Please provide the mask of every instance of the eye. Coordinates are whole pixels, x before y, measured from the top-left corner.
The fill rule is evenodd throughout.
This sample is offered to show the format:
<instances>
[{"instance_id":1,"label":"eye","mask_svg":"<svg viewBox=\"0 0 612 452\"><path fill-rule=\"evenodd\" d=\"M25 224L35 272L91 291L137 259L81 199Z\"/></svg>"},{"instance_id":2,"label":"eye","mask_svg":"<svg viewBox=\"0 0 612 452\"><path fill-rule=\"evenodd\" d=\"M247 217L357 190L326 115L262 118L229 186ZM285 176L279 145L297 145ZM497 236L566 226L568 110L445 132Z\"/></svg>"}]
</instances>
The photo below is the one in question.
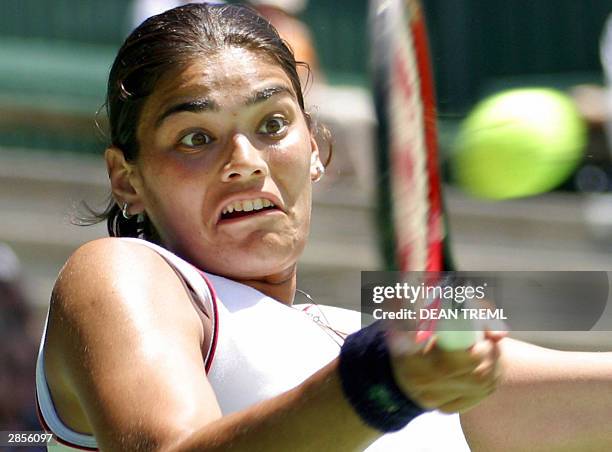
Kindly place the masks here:
<instances>
[{"instance_id":1,"label":"eye","mask_svg":"<svg viewBox=\"0 0 612 452\"><path fill-rule=\"evenodd\" d=\"M213 141L211 137L203 132L193 132L184 136L180 141L181 144L191 147L199 147L204 146L209 144Z\"/></svg>"},{"instance_id":2,"label":"eye","mask_svg":"<svg viewBox=\"0 0 612 452\"><path fill-rule=\"evenodd\" d=\"M263 134L275 136L281 135L283 133L287 130L288 122L286 119L281 116L274 116L265 120L258 130L258 133Z\"/></svg>"}]
</instances>

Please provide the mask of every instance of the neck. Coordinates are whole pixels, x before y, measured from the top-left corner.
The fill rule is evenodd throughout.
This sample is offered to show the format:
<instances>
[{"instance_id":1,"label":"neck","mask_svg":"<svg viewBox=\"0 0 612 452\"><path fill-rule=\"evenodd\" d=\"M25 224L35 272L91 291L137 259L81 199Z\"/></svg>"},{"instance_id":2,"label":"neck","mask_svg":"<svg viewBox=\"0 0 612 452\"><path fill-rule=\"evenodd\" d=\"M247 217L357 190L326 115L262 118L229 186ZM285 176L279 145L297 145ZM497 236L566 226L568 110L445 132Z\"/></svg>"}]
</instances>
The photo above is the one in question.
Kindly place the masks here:
<instances>
[{"instance_id":1,"label":"neck","mask_svg":"<svg viewBox=\"0 0 612 452\"><path fill-rule=\"evenodd\" d=\"M296 265L294 265L282 273L258 279L253 279L237 280L237 282L247 285L284 304L291 306L294 299L296 288Z\"/></svg>"}]
</instances>

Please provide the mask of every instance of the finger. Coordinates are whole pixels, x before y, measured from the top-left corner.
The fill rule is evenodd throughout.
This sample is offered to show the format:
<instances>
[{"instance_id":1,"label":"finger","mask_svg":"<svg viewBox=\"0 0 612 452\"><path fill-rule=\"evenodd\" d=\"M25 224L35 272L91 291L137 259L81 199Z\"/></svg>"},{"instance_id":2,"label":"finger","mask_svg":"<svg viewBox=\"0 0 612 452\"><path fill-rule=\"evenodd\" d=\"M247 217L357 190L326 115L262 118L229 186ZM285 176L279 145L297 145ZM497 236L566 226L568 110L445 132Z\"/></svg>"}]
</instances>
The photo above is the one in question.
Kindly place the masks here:
<instances>
[{"instance_id":1,"label":"finger","mask_svg":"<svg viewBox=\"0 0 612 452\"><path fill-rule=\"evenodd\" d=\"M499 348L496 344L489 341L483 341L486 342L458 357L456 352L432 351L431 356L432 363L429 369L424 365L427 373L413 375L412 383L423 388L427 388L438 382L444 384L450 380L455 380L460 384L488 385L490 381L498 379L502 373Z\"/></svg>"},{"instance_id":2,"label":"finger","mask_svg":"<svg viewBox=\"0 0 612 452\"><path fill-rule=\"evenodd\" d=\"M494 373L483 375L477 375L471 373L449 379L431 381L421 384L411 384L411 394L416 397L426 393L443 393L470 396L474 396L482 394L488 394L494 391L497 387L500 380L498 375Z\"/></svg>"},{"instance_id":3,"label":"finger","mask_svg":"<svg viewBox=\"0 0 612 452\"><path fill-rule=\"evenodd\" d=\"M439 410L446 413L456 412L463 413L473 408L485 400L492 394L494 393L496 388L494 387L486 391L480 391L474 394L461 394L455 399L440 405Z\"/></svg>"},{"instance_id":4,"label":"finger","mask_svg":"<svg viewBox=\"0 0 612 452\"><path fill-rule=\"evenodd\" d=\"M472 350L458 351L446 351L438 347L431 350L429 357L432 364L432 368L441 376L451 376L460 375L473 370L479 365L482 360L478 350L476 354Z\"/></svg>"},{"instance_id":5,"label":"finger","mask_svg":"<svg viewBox=\"0 0 612 452\"><path fill-rule=\"evenodd\" d=\"M438 381L442 381L471 373L481 364L483 360L480 356L469 351L444 351L437 347L433 347L428 350L423 350L412 359L408 360L400 366L400 373L406 378L416 385L426 385L432 382Z\"/></svg>"},{"instance_id":6,"label":"finger","mask_svg":"<svg viewBox=\"0 0 612 452\"><path fill-rule=\"evenodd\" d=\"M501 354L501 350L497 342L491 340L485 339L477 343L469 350L471 354L474 361L479 365L484 362L489 361L499 361Z\"/></svg>"},{"instance_id":7,"label":"finger","mask_svg":"<svg viewBox=\"0 0 612 452\"><path fill-rule=\"evenodd\" d=\"M489 350L488 356L484 357L481 362L473 372L477 375L495 375L496 378L499 378L503 372L503 368L501 358L501 352L500 348L497 343L493 343L491 348Z\"/></svg>"},{"instance_id":8,"label":"finger","mask_svg":"<svg viewBox=\"0 0 612 452\"><path fill-rule=\"evenodd\" d=\"M480 360L491 352L494 347L496 343L493 341L488 339L484 339L475 343L469 350L469 351L473 357Z\"/></svg>"},{"instance_id":9,"label":"finger","mask_svg":"<svg viewBox=\"0 0 612 452\"><path fill-rule=\"evenodd\" d=\"M460 397L445 404L441 405L437 410L447 414L454 413L464 413L475 407L483 401L486 397Z\"/></svg>"},{"instance_id":10,"label":"finger","mask_svg":"<svg viewBox=\"0 0 612 452\"><path fill-rule=\"evenodd\" d=\"M418 395L419 396L414 399L418 404L427 409L436 409L447 404L460 397L463 397L463 394L459 394L454 392L443 391L445 392L435 391L426 391Z\"/></svg>"},{"instance_id":11,"label":"finger","mask_svg":"<svg viewBox=\"0 0 612 452\"><path fill-rule=\"evenodd\" d=\"M499 331L485 330L484 335L485 333L485 339L491 340L492 341L496 343L505 338L509 335L507 331Z\"/></svg>"},{"instance_id":12,"label":"finger","mask_svg":"<svg viewBox=\"0 0 612 452\"><path fill-rule=\"evenodd\" d=\"M459 397L445 404L441 405L438 409L438 411L448 414L460 412L463 409L473 406L472 399L467 398L463 397Z\"/></svg>"},{"instance_id":13,"label":"finger","mask_svg":"<svg viewBox=\"0 0 612 452\"><path fill-rule=\"evenodd\" d=\"M472 376L473 376L476 382L480 382L483 384L489 381L493 380L497 380L501 377L502 371L501 364L497 361L486 361L481 364L472 372Z\"/></svg>"}]
</instances>

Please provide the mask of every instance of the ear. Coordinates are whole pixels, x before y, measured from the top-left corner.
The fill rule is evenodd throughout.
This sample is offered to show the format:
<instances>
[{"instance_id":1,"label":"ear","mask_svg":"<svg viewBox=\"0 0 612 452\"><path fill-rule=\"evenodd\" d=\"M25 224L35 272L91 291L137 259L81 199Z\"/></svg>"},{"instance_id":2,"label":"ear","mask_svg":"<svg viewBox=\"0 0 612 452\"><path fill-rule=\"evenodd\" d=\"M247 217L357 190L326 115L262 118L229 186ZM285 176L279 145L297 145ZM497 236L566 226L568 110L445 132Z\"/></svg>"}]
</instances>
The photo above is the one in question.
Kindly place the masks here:
<instances>
[{"instance_id":1,"label":"ear","mask_svg":"<svg viewBox=\"0 0 612 452\"><path fill-rule=\"evenodd\" d=\"M114 147L108 147L105 152L105 158L113 196L118 205L122 206L127 202L129 206L129 213L133 215L144 212L144 204L140 195L141 179L137 169L134 165L127 162L122 151L118 148Z\"/></svg>"},{"instance_id":2,"label":"ear","mask_svg":"<svg viewBox=\"0 0 612 452\"><path fill-rule=\"evenodd\" d=\"M323 168L323 165L320 159L318 145L313 133L310 137L311 149L310 172L311 181L315 181L319 179L321 175L321 168Z\"/></svg>"}]
</instances>

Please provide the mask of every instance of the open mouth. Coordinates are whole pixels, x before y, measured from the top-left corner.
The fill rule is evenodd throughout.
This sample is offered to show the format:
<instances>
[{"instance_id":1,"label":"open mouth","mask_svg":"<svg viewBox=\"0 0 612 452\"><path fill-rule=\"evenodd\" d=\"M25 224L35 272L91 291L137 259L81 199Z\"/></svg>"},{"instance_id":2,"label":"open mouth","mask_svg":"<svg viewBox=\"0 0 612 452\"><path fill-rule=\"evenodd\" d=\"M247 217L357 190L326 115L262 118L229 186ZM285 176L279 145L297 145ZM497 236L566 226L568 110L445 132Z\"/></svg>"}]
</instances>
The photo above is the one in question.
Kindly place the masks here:
<instances>
[{"instance_id":1,"label":"open mouth","mask_svg":"<svg viewBox=\"0 0 612 452\"><path fill-rule=\"evenodd\" d=\"M220 221L236 219L260 215L273 210L279 210L272 202L267 199L263 199L259 199L235 201L224 208L221 214Z\"/></svg>"}]
</instances>

